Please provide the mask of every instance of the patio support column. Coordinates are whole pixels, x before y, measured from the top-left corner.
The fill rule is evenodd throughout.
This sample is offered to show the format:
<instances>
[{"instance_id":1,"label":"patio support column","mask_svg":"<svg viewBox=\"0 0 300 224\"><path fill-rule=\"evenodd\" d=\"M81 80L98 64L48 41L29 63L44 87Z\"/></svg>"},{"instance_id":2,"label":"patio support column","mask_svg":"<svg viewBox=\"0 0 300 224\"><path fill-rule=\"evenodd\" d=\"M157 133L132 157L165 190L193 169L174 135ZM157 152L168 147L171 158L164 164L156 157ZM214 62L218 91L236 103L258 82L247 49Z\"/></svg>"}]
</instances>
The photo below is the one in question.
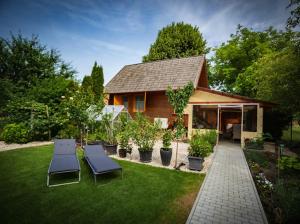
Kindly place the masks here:
<instances>
[{"instance_id":1,"label":"patio support column","mask_svg":"<svg viewBox=\"0 0 300 224\"><path fill-rule=\"evenodd\" d=\"M220 118L220 108L218 104L217 120L217 144L219 144L219 130L220 124L219 126Z\"/></svg>"},{"instance_id":2,"label":"patio support column","mask_svg":"<svg viewBox=\"0 0 300 224\"><path fill-rule=\"evenodd\" d=\"M244 145L244 141L243 132L244 128L243 130L244 124L243 125L244 117L244 106L245 105L241 104L241 112L242 110L241 114L242 112L241 117L241 146L243 149Z\"/></svg>"}]
</instances>

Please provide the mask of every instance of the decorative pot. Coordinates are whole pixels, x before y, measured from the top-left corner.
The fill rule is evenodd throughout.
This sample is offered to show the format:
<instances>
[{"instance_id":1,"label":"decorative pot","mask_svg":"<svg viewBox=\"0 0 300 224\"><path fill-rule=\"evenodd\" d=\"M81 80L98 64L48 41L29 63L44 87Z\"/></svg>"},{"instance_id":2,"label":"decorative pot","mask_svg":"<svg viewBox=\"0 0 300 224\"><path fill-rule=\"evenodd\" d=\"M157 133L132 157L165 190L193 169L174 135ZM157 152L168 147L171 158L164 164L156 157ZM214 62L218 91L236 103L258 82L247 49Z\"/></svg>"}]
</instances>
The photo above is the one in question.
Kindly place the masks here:
<instances>
[{"instance_id":1,"label":"decorative pot","mask_svg":"<svg viewBox=\"0 0 300 224\"><path fill-rule=\"evenodd\" d=\"M107 155L116 155L117 153L117 145L105 144L104 144Z\"/></svg>"},{"instance_id":2,"label":"decorative pot","mask_svg":"<svg viewBox=\"0 0 300 224\"><path fill-rule=\"evenodd\" d=\"M204 159L200 157L198 157L188 156L189 165L189 169L192 170L201 171L203 167L203 163Z\"/></svg>"},{"instance_id":3,"label":"decorative pot","mask_svg":"<svg viewBox=\"0 0 300 224\"><path fill-rule=\"evenodd\" d=\"M119 151L119 157L121 158L125 158L126 156L127 150L125 149L120 148Z\"/></svg>"},{"instance_id":4,"label":"decorative pot","mask_svg":"<svg viewBox=\"0 0 300 224\"><path fill-rule=\"evenodd\" d=\"M143 151L139 150L140 157L140 161L146 163L151 162L152 160L152 150Z\"/></svg>"},{"instance_id":5,"label":"decorative pot","mask_svg":"<svg viewBox=\"0 0 300 224\"><path fill-rule=\"evenodd\" d=\"M166 150L165 148L161 148L160 151L161 158L162 164L162 165L167 166L171 165L170 164L170 163L172 156L172 149L170 148Z\"/></svg>"}]
</instances>

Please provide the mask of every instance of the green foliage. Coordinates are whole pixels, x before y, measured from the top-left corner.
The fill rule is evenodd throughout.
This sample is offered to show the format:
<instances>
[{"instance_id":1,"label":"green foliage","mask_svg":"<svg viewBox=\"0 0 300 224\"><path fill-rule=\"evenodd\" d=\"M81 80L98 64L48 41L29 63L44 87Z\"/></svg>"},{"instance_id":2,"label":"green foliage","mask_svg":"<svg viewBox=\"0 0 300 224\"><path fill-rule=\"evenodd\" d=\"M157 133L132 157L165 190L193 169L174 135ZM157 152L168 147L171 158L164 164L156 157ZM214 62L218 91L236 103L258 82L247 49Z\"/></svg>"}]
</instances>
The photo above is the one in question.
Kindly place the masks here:
<instances>
[{"instance_id":1,"label":"green foliage","mask_svg":"<svg viewBox=\"0 0 300 224\"><path fill-rule=\"evenodd\" d=\"M210 143L213 148L216 144L217 140L217 134L216 130L206 130L204 133L200 134L200 136L202 140Z\"/></svg>"},{"instance_id":2,"label":"green foliage","mask_svg":"<svg viewBox=\"0 0 300 224\"><path fill-rule=\"evenodd\" d=\"M119 144L120 148L125 149L128 151L132 149L132 145L129 143L131 136L131 120L129 120L128 115L124 113L121 113L119 116L119 121L120 123L118 127L117 139Z\"/></svg>"},{"instance_id":3,"label":"green foliage","mask_svg":"<svg viewBox=\"0 0 300 224\"><path fill-rule=\"evenodd\" d=\"M2 133L1 134L1 139L2 139L7 143L26 143L30 141L30 131L28 127L21 123L17 124L13 123L5 126Z\"/></svg>"},{"instance_id":4,"label":"green foliage","mask_svg":"<svg viewBox=\"0 0 300 224\"><path fill-rule=\"evenodd\" d=\"M104 85L104 79L103 70L102 66L97 65L97 63L95 62L93 67L91 75L92 83L92 88L93 92L95 95L95 101L103 100L103 92L104 88L103 83Z\"/></svg>"},{"instance_id":5,"label":"green foliage","mask_svg":"<svg viewBox=\"0 0 300 224\"><path fill-rule=\"evenodd\" d=\"M37 36L32 36L32 39L25 38L20 34L18 35L11 35L10 39L0 38L0 74L1 78L5 78L13 81L17 85L24 90L31 85L38 79L49 78L55 76L62 76L66 78L73 77L74 72L67 64L62 61L58 52L54 50L48 50L47 47L41 44Z\"/></svg>"},{"instance_id":6,"label":"green foliage","mask_svg":"<svg viewBox=\"0 0 300 224\"><path fill-rule=\"evenodd\" d=\"M300 0L290 0L290 5L289 3L288 8L292 8L291 13L290 11L291 15L288 19L287 22L287 27L290 28L294 28L299 25L300 21Z\"/></svg>"},{"instance_id":7,"label":"green foliage","mask_svg":"<svg viewBox=\"0 0 300 224\"><path fill-rule=\"evenodd\" d=\"M300 170L300 163L299 159L295 157L283 156L279 159L278 163L279 169L284 170Z\"/></svg>"},{"instance_id":8,"label":"green foliage","mask_svg":"<svg viewBox=\"0 0 300 224\"><path fill-rule=\"evenodd\" d=\"M255 65L255 69L252 74L249 78L255 79L256 98L275 102L280 105L280 110L288 114L293 114L300 111L300 101L299 97L300 93L300 54L295 54L292 47L288 47L288 48L279 52L270 53L264 56L257 61Z\"/></svg>"},{"instance_id":9,"label":"green foliage","mask_svg":"<svg viewBox=\"0 0 300 224\"><path fill-rule=\"evenodd\" d=\"M281 137L283 133L283 130L287 125L290 121L290 118L287 114L280 111L276 108L276 109L264 111L263 124L263 132L271 134L273 139L276 140L280 140Z\"/></svg>"},{"instance_id":10,"label":"green foliage","mask_svg":"<svg viewBox=\"0 0 300 224\"><path fill-rule=\"evenodd\" d=\"M152 151L154 145L159 133L160 128L159 124L155 122L153 123L146 117L140 113L137 113L135 118L136 119L132 121L131 126L131 133L133 142L137 145L139 150L142 151Z\"/></svg>"},{"instance_id":11,"label":"green foliage","mask_svg":"<svg viewBox=\"0 0 300 224\"><path fill-rule=\"evenodd\" d=\"M290 46L295 46L294 42L297 42L298 33L290 31L285 32L281 31L275 31L272 27L264 31L255 31L239 25L235 34L231 34L231 39L224 43L218 48L215 49L215 55L212 60L215 65L211 70L209 80L211 85L220 88L225 91L232 92L251 97L256 97L256 76L252 74L257 70L256 64L260 59L266 55L278 52L285 51L286 48ZM278 61L282 61L279 57ZM267 72L265 76L267 76Z\"/></svg>"},{"instance_id":12,"label":"green foliage","mask_svg":"<svg viewBox=\"0 0 300 224\"><path fill-rule=\"evenodd\" d=\"M264 148L264 138L259 136L260 137L256 137L251 139L245 140L245 148L248 149L263 150Z\"/></svg>"},{"instance_id":13,"label":"green foliage","mask_svg":"<svg viewBox=\"0 0 300 224\"><path fill-rule=\"evenodd\" d=\"M198 157L204 158L205 157L209 155L212 151L212 146L208 141L204 141L200 133L197 133L193 135L189 143L190 143L189 149L188 147L189 156Z\"/></svg>"},{"instance_id":14,"label":"green foliage","mask_svg":"<svg viewBox=\"0 0 300 224\"><path fill-rule=\"evenodd\" d=\"M206 42L203 38L200 32L198 27L194 27L189 24L186 24L182 22L178 23L173 23L163 28L159 32L156 40L150 47L149 53L143 57L143 62L153 61L157 60L177 58L200 55L208 53L209 49L206 47Z\"/></svg>"},{"instance_id":15,"label":"green foliage","mask_svg":"<svg viewBox=\"0 0 300 224\"><path fill-rule=\"evenodd\" d=\"M80 131L75 125L71 124L67 124L58 132L57 137L63 139L67 138L68 139L72 138L73 139L80 139Z\"/></svg>"},{"instance_id":16,"label":"green foliage","mask_svg":"<svg viewBox=\"0 0 300 224\"><path fill-rule=\"evenodd\" d=\"M174 138L173 133L172 131L168 129L169 130L165 130L162 137L163 149L166 150L170 150L171 142L173 139Z\"/></svg>"},{"instance_id":17,"label":"green foliage","mask_svg":"<svg viewBox=\"0 0 300 224\"><path fill-rule=\"evenodd\" d=\"M119 125L118 123L113 121L112 118L112 114L105 114L102 118L101 122L103 123L103 126L106 132L105 139L104 137L105 142L106 142L111 145L115 145L118 144L117 140L117 136L119 132Z\"/></svg>"},{"instance_id":18,"label":"green foliage","mask_svg":"<svg viewBox=\"0 0 300 224\"><path fill-rule=\"evenodd\" d=\"M183 135L185 131L183 123L183 116L184 110L188 103L189 99L192 94L194 90L193 82L189 82L187 85L182 88L177 88L179 89L174 90L170 87L166 90L166 94L169 102L173 108L176 115L177 120L176 121L176 131L175 135L176 139L178 139Z\"/></svg>"},{"instance_id":19,"label":"green foliage","mask_svg":"<svg viewBox=\"0 0 300 224\"><path fill-rule=\"evenodd\" d=\"M73 91L79 85L72 79L75 71L67 64L62 60L58 52L54 50L48 50L46 46L42 45L36 35L29 39L20 35L13 35L8 39L0 38L0 89L1 98L0 103L1 111L1 115L7 117L10 123L23 123L28 127L30 127L33 140L39 140L55 136L59 130L68 120L68 119L61 106L62 100L61 96L65 96L69 93L71 95Z\"/></svg>"},{"instance_id":20,"label":"green foliage","mask_svg":"<svg viewBox=\"0 0 300 224\"><path fill-rule=\"evenodd\" d=\"M259 166L266 168L269 167L270 162L266 154L260 151L249 150L245 150L244 152L247 159L248 160L253 163L252 170L254 165L254 167L258 167L256 174L257 173L260 171Z\"/></svg>"},{"instance_id":21,"label":"green foliage","mask_svg":"<svg viewBox=\"0 0 300 224\"><path fill-rule=\"evenodd\" d=\"M92 77L90 76L84 76L82 83L82 85L81 85L84 91L85 90L92 89L93 83Z\"/></svg>"}]
</instances>

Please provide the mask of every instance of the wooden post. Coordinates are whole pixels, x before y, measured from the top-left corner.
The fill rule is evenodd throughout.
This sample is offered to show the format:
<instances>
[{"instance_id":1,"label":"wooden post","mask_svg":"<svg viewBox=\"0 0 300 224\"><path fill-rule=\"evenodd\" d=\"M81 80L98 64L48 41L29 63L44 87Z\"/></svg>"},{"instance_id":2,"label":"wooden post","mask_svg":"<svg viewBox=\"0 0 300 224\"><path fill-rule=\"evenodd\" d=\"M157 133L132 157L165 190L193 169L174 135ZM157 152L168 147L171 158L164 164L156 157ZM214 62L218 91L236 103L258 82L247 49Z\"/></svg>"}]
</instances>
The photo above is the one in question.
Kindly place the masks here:
<instances>
[{"instance_id":1,"label":"wooden post","mask_svg":"<svg viewBox=\"0 0 300 224\"><path fill-rule=\"evenodd\" d=\"M290 126L291 124L290 136L290 140L292 143L293 139L293 135L292 131L293 127L293 120L291 116L291 121Z\"/></svg>"},{"instance_id":2,"label":"wooden post","mask_svg":"<svg viewBox=\"0 0 300 224\"><path fill-rule=\"evenodd\" d=\"M146 110L146 97L147 95L145 91L144 96L144 113Z\"/></svg>"},{"instance_id":3,"label":"wooden post","mask_svg":"<svg viewBox=\"0 0 300 224\"><path fill-rule=\"evenodd\" d=\"M176 170L177 166L177 162L178 148L178 139L176 139L176 148L175 159L175 163L174 167Z\"/></svg>"},{"instance_id":4,"label":"wooden post","mask_svg":"<svg viewBox=\"0 0 300 224\"><path fill-rule=\"evenodd\" d=\"M218 104L218 109L217 114L218 118L217 116L217 144L219 144L219 136L220 134L219 135L220 131L219 133L220 126L219 122L220 124L220 111L219 106Z\"/></svg>"}]
</instances>

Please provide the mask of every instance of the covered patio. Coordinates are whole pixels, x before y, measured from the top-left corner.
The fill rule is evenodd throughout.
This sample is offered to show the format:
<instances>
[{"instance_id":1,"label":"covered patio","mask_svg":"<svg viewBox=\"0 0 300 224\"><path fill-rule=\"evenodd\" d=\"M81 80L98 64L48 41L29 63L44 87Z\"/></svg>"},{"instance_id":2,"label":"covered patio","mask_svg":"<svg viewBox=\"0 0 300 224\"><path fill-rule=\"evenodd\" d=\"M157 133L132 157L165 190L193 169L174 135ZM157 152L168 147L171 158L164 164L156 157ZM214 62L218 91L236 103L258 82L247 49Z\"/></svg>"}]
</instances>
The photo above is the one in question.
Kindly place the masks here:
<instances>
[{"instance_id":1,"label":"covered patio","mask_svg":"<svg viewBox=\"0 0 300 224\"><path fill-rule=\"evenodd\" d=\"M215 129L218 133L218 141L226 140L238 143L243 147L246 139L250 139L261 136L263 132L263 116L264 108L268 108L271 107L270 103L265 102L240 96L203 88L198 88L191 98L185 112L189 115L188 134L189 139L197 131L203 132L210 129Z\"/></svg>"}]
</instances>

